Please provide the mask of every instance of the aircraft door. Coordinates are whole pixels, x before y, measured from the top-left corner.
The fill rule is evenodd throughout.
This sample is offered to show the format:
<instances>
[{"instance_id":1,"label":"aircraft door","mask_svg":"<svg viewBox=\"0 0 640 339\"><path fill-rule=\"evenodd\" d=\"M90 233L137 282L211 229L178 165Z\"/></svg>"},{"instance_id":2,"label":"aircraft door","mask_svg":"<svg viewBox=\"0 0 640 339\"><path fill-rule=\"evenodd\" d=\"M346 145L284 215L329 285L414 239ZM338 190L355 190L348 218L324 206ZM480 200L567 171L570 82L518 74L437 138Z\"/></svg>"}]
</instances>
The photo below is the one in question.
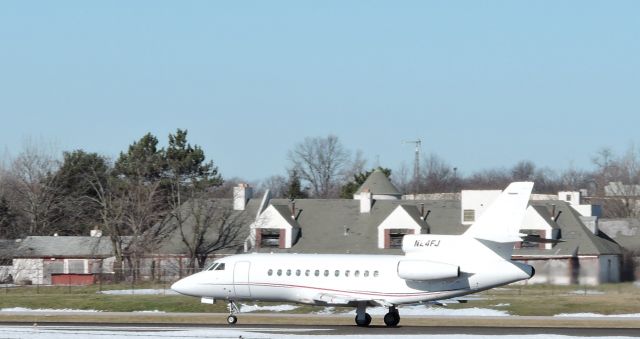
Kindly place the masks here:
<instances>
[{"instance_id":1,"label":"aircraft door","mask_svg":"<svg viewBox=\"0 0 640 339\"><path fill-rule=\"evenodd\" d=\"M236 298L246 298L251 297L249 282L249 278L250 262L246 261L242 261L236 263L234 267L234 286L235 294Z\"/></svg>"}]
</instances>

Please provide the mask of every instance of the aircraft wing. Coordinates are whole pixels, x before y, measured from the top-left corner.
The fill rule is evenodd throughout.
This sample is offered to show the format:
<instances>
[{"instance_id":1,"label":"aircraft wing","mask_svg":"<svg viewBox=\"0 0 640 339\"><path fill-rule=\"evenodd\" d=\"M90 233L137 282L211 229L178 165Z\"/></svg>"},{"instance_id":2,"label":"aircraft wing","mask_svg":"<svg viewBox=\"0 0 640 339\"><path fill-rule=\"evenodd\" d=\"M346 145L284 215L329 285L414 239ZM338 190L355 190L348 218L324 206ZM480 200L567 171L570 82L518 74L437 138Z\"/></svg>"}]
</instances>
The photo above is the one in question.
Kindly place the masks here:
<instances>
[{"instance_id":1,"label":"aircraft wing","mask_svg":"<svg viewBox=\"0 0 640 339\"><path fill-rule=\"evenodd\" d=\"M359 302L366 302L370 305L383 306L388 307L393 305L384 300L380 299L364 299L354 298L353 296L336 294L328 293L320 293L313 298L314 301L328 304L337 305L348 305Z\"/></svg>"},{"instance_id":2,"label":"aircraft wing","mask_svg":"<svg viewBox=\"0 0 640 339\"><path fill-rule=\"evenodd\" d=\"M312 298L316 301L325 303L329 304L346 305L352 302L357 300L349 296L343 295L334 294L326 293L321 293Z\"/></svg>"}]
</instances>

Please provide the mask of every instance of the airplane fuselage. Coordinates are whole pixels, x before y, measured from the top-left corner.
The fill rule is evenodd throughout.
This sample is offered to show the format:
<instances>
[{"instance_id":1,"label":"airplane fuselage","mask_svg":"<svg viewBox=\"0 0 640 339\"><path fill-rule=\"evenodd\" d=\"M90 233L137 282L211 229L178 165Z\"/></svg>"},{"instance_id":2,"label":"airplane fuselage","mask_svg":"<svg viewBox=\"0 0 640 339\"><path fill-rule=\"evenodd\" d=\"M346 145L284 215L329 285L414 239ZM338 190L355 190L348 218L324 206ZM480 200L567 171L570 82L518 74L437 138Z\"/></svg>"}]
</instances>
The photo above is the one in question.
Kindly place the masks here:
<instances>
[{"instance_id":1,"label":"airplane fuselage","mask_svg":"<svg viewBox=\"0 0 640 339\"><path fill-rule=\"evenodd\" d=\"M396 255L306 254L244 254L227 257L216 262L224 265L224 269L205 270L189 277L172 287L184 294L215 299L240 300L284 301L320 305L354 305L358 300L377 301L373 304L388 305L395 305L445 299L476 292L515 281L529 278L531 273L524 265L502 260L483 263L487 270L469 271L462 267L459 276L441 279L421 281L400 278L398 274L399 263L408 260L407 256ZM183 290L180 286L190 286Z\"/></svg>"}]
</instances>

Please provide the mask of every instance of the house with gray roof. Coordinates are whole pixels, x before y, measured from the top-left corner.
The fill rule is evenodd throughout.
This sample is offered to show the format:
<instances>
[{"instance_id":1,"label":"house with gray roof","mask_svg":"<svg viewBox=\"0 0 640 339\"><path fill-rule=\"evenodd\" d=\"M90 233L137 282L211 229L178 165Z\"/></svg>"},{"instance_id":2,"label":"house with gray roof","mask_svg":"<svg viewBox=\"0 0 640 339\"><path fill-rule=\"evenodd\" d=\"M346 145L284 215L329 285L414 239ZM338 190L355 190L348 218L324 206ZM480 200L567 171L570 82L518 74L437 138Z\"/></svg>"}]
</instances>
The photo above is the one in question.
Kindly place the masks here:
<instances>
[{"instance_id":1,"label":"house with gray roof","mask_svg":"<svg viewBox=\"0 0 640 339\"><path fill-rule=\"evenodd\" d=\"M97 274L113 273L114 254L110 238L99 236L30 236L17 242L12 255L12 265L11 272L14 282L20 284L49 284L72 285L92 284L96 279Z\"/></svg>"},{"instance_id":2,"label":"house with gray roof","mask_svg":"<svg viewBox=\"0 0 640 339\"><path fill-rule=\"evenodd\" d=\"M213 254L218 255L234 254L239 251L252 252L388 254L400 254L402 237L406 234L462 234L482 213L500 191L464 191L459 195L460 199L444 200L403 200L401 194L383 174L374 172L351 199L271 199L268 192L263 197L254 198L249 186L243 185L236 188L233 199L216 199L215 204L222 204L233 210L234 227L240 227L243 240L224 250ZM534 265L537 275L527 283L580 284L595 284L620 281L621 248L617 243L597 232L591 225L598 217L590 212L598 209L582 205L571 195L572 201L567 201L564 194L556 200L531 201L521 231L529 235L528 240L517 245L512 258ZM174 233L156 254L162 256L183 256L180 260L184 260L185 243ZM536 237L547 240L543 242L535 241Z\"/></svg>"}]
</instances>

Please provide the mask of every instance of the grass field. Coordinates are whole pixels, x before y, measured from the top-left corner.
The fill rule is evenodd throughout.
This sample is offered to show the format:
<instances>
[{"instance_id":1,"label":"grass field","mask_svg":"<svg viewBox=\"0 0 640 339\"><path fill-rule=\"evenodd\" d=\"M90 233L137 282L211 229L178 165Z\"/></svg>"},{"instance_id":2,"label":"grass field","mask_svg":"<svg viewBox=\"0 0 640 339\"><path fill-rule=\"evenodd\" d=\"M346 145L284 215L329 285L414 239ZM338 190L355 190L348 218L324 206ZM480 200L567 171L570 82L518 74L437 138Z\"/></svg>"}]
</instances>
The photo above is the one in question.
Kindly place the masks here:
<instances>
[{"instance_id":1,"label":"grass field","mask_svg":"<svg viewBox=\"0 0 640 339\"><path fill-rule=\"evenodd\" d=\"M451 303L447 307L455 309L476 307L503 310L512 315L530 316L548 316L564 313L635 314L640 314L640 288L630 283L621 283L594 287L576 286L560 286L538 285L525 286L513 285L488 291L470 296L469 302L465 304ZM196 298L177 295L110 295L98 293L102 290L115 290L132 289L130 284L76 287L29 286L0 288L0 308L61 309L95 310L114 312L149 311L215 313L226 313L226 304L220 301L213 305L203 304ZM323 308L310 306L302 306L287 313L307 313L321 310ZM134 289L168 289L168 285L135 285ZM349 308L336 310L339 312L352 310ZM259 303L266 306L270 303Z\"/></svg>"}]
</instances>

